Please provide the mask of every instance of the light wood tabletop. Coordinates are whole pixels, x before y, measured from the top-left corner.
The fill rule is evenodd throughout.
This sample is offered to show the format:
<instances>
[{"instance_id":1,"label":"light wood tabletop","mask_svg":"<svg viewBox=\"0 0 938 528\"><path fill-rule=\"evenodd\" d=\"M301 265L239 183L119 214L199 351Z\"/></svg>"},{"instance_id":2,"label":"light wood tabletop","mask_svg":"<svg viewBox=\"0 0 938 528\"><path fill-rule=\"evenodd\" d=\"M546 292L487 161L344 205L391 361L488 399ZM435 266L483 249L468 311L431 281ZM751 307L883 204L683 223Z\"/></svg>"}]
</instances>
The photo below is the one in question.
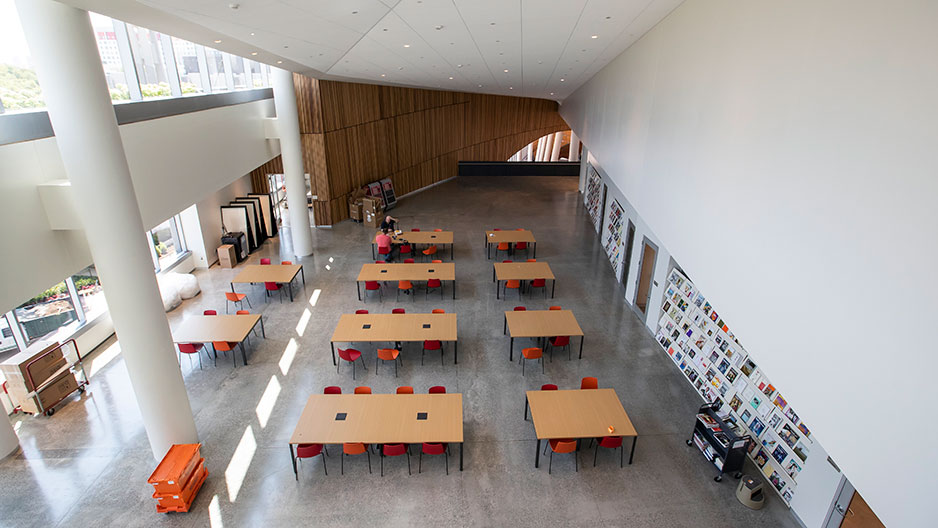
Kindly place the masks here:
<instances>
[{"instance_id":1,"label":"light wood tabletop","mask_svg":"<svg viewBox=\"0 0 938 528\"><path fill-rule=\"evenodd\" d=\"M235 277L230 284L232 292L235 292L234 283L251 283L249 284L269 282L281 284L290 284L289 290L291 302L293 301L293 295L292 282L295 278L297 274L301 274L303 284L305 288L305 272L301 264L282 265L284 264L256 265L246 265Z\"/></svg>"},{"instance_id":2,"label":"light wood tabletop","mask_svg":"<svg viewBox=\"0 0 938 528\"><path fill-rule=\"evenodd\" d=\"M174 343L209 343L213 341L239 343L245 365L246 365L246 354L242 343L255 326L260 322L263 337L266 337L263 325L263 321L260 314L247 314L245 315L216 315L212 316L200 315L189 316L172 331Z\"/></svg>"},{"instance_id":3,"label":"light wood tabletop","mask_svg":"<svg viewBox=\"0 0 938 528\"><path fill-rule=\"evenodd\" d=\"M291 456L296 471L294 445L311 443L324 444L336 444L358 442L369 444L403 443L407 444L434 443L460 443L460 469L462 470L463 417L462 394L450 394L348 394L334 395L314 394L309 397L290 440Z\"/></svg>"},{"instance_id":4,"label":"light wood tabletop","mask_svg":"<svg viewBox=\"0 0 938 528\"><path fill-rule=\"evenodd\" d=\"M495 263L493 271L493 281L496 282L496 296L500 299L500 290L502 281L513 280L523 280L543 279L552 281L551 290L551 298L553 298L556 284L556 278L547 262L511 262L509 263Z\"/></svg>"},{"instance_id":5,"label":"light wood tabletop","mask_svg":"<svg viewBox=\"0 0 938 528\"><path fill-rule=\"evenodd\" d=\"M585 390L527 391L526 396L538 440L538 454L536 458L536 468L539 460L540 440L571 438L578 439L614 436L633 437L632 451L629 461L631 465L637 433L614 389ZM611 432L609 426L615 428Z\"/></svg>"},{"instance_id":6,"label":"light wood tabletop","mask_svg":"<svg viewBox=\"0 0 938 528\"><path fill-rule=\"evenodd\" d=\"M506 325L511 337L517 337L583 336L583 332L571 310L528 310L526 311L505 311Z\"/></svg>"},{"instance_id":7,"label":"light wood tabletop","mask_svg":"<svg viewBox=\"0 0 938 528\"><path fill-rule=\"evenodd\" d=\"M336 362L334 344L338 342L421 342L427 340L454 341L454 362L458 364L457 331L457 314L414 313L412 314L342 314L331 338L334 365Z\"/></svg>"},{"instance_id":8,"label":"light wood tabletop","mask_svg":"<svg viewBox=\"0 0 938 528\"><path fill-rule=\"evenodd\" d=\"M505 243L514 244L520 242L524 242L532 245L533 257L536 257L536 241L532 232L528 230L522 230L510 229L497 231L491 230L485 231L485 245L487 258L490 258L490 250L493 244Z\"/></svg>"},{"instance_id":9,"label":"light wood tabletop","mask_svg":"<svg viewBox=\"0 0 938 528\"><path fill-rule=\"evenodd\" d=\"M448 245L453 244L454 234L452 231L421 231L417 232L405 231L400 234L392 236L392 243L399 243L424 244L439 244ZM381 232L379 231L375 236Z\"/></svg>"},{"instance_id":10,"label":"light wood tabletop","mask_svg":"<svg viewBox=\"0 0 938 528\"><path fill-rule=\"evenodd\" d=\"M375 264L369 263L363 264L356 281L356 288L359 300L363 300L360 283L366 281L399 281L403 280L418 281L425 281L431 279L435 279L452 282L452 297L456 299L455 263L407 263ZM441 298L443 293L441 287Z\"/></svg>"}]
</instances>

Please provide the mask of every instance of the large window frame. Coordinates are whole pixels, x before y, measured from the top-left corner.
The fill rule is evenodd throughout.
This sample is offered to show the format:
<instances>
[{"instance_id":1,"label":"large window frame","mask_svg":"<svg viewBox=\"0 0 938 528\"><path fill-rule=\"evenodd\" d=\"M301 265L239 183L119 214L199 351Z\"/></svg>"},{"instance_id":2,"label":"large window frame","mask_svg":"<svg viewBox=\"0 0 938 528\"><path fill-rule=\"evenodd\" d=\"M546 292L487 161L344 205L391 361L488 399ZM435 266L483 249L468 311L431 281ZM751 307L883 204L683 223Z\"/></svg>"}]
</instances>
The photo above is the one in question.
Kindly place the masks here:
<instances>
[{"instance_id":1,"label":"large window frame","mask_svg":"<svg viewBox=\"0 0 938 528\"><path fill-rule=\"evenodd\" d=\"M181 215L176 214L152 229L145 232L149 248L155 271L158 273L172 267L187 255L188 249L182 227ZM172 257L168 259L162 258L158 250L159 245L156 241L155 236L158 227L162 226L167 223L170 231L170 238L173 244L174 250Z\"/></svg>"}]
</instances>

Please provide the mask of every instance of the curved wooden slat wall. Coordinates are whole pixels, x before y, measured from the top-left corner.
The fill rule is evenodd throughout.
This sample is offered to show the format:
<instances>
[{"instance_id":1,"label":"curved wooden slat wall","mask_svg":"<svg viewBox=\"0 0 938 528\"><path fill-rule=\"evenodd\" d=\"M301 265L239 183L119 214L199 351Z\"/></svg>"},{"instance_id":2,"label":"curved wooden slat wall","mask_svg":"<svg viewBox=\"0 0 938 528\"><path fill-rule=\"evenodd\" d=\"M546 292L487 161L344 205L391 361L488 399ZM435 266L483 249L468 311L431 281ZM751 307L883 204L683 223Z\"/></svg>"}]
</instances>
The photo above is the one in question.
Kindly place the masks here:
<instances>
[{"instance_id":1,"label":"curved wooden slat wall","mask_svg":"<svg viewBox=\"0 0 938 528\"><path fill-rule=\"evenodd\" d=\"M570 129L557 111L558 103L548 100L393 87L319 80L294 74L306 170L311 176L312 193L319 198L313 204L317 225L328 225L348 218L347 196L362 185L386 177L393 179L397 195L403 195L456 175L458 161L481 161L504 160L532 141L548 133Z\"/></svg>"}]
</instances>

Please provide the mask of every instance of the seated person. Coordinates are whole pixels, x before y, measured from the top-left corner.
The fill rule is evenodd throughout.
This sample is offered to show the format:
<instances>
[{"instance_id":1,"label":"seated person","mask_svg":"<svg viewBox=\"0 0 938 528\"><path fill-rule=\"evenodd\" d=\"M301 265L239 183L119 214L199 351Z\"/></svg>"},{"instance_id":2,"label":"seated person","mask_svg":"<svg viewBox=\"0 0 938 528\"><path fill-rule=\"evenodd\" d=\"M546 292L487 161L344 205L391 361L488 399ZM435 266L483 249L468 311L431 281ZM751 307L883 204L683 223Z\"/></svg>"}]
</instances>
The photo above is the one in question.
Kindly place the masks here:
<instances>
[{"instance_id":1,"label":"seated person","mask_svg":"<svg viewBox=\"0 0 938 528\"><path fill-rule=\"evenodd\" d=\"M396 224L399 220L389 215L388 214L381 224L379 228L383 231L389 231L393 233L396 229Z\"/></svg>"},{"instance_id":2,"label":"seated person","mask_svg":"<svg viewBox=\"0 0 938 528\"><path fill-rule=\"evenodd\" d=\"M376 235L375 242L379 250L379 256L383 255L383 259L387 262L392 262L393 258L393 251L392 240L389 234L389 229L382 229L379 234ZM387 252L385 253L381 251L382 248L386 248Z\"/></svg>"}]
</instances>

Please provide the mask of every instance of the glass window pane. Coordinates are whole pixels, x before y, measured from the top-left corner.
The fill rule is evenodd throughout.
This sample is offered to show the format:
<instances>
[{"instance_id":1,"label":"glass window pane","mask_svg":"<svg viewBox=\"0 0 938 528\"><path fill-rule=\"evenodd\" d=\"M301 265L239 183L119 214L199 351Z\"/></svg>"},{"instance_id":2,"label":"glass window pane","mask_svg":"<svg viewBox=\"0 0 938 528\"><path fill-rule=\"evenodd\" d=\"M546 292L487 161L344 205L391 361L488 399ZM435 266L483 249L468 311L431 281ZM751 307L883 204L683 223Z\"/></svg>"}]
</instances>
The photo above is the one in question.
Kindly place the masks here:
<instances>
[{"instance_id":1,"label":"glass window pane","mask_svg":"<svg viewBox=\"0 0 938 528\"><path fill-rule=\"evenodd\" d=\"M0 114L19 111L32 111L45 108L38 79L32 65L28 48L13 1L9 0L0 0Z\"/></svg>"},{"instance_id":2,"label":"glass window pane","mask_svg":"<svg viewBox=\"0 0 938 528\"><path fill-rule=\"evenodd\" d=\"M245 89L248 87L247 82L247 75L244 69L245 62L243 58L232 55L230 59L235 89Z\"/></svg>"},{"instance_id":3,"label":"glass window pane","mask_svg":"<svg viewBox=\"0 0 938 528\"><path fill-rule=\"evenodd\" d=\"M159 260L159 268L164 269L175 261L178 253L182 253L182 249L177 247L176 242L173 236L174 221L172 218L156 226L151 232L151 239Z\"/></svg>"},{"instance_id":4,"label":"glass window pane","mask_svg":"<svg viewBox=\"0 0 938 528\"><path fill-rule=\"evenodd\" d=\"M262 70L263 65L255 61L250 61L251 75L251 88L262 88L266 86L265 81Z\"/></svg>"},{"instance_id":5,"label":"glass window pane","mask_svg":"<svg viewBox=\"0 0 938 528\"><path fill-rule=\"evenodd\" d=\"M163 49L160 33L132 25L127 23L127 29L142 94L145 99L149 98L172 97L165 60L166 54Z\"/></svg>"},{"instance_id":6,"label":"glass window pane","mask_svg":"<svg viewBox=\"0 0 938 528\"><path fill-rule=\"evenodd\" d=\"M0 353L1 353L16 349L16 343L11 329L5 316L0 313Z\"/></svg>"},{"instance_id":7,"label":"glass window pane","mask_svg":"<svg viewBox=\"0 0 938 528\"><path fill-rule=\"evenodd\" d=\"M91 320L107 311L107 305L103 291L94 264L75 274L71 277L75 285L81 305L85 312L85 316L87 320Z\"/></svg>"},{"instance_id":8,"label":"glass window pane","mask_svg":"<svg viewBox=\"0 0 938 528\"><path fill-rule=\"evenodd\" d=\"M185 40L173 37L172 40L178 72L180 77L182 94L204 93L209 91L209 87L203 85L196 44L190 42Z\"/></svg>"},{"instance_id":9,"label":"glass window pane","mask_svg":"<svg viewBox=\"0 0 938 528\"><path fill-rule=\"evenodd\" d=\"M113 25L113 19L96 13L90 13L92 24L94 30L101 59L112 101L130 101L130 94L119 51L117 38Z\"/></svg>"},{"instance_id":10,"label":"glass window pane","mask_svg":"<svg viewBox=\"0 0 938 528\"><path fill-rule=\"evenodd\" d=\"M54 332L71 323L79 320L64 280L36 296L15 309L16 316L23 330L26 341L30 342Z\"/></svg>"},{"instance_id":11,"label":"glass window pane","mask_svg":"<svg viewBox=\"0 0 938 528\"><path fill-rule=\"evenodd\" d=\"M227 84L223 55L221 51L206 47L205 51L210 79L211 88L212 92L226 91L230 89Z\"/></svg>"}]
</instances>

